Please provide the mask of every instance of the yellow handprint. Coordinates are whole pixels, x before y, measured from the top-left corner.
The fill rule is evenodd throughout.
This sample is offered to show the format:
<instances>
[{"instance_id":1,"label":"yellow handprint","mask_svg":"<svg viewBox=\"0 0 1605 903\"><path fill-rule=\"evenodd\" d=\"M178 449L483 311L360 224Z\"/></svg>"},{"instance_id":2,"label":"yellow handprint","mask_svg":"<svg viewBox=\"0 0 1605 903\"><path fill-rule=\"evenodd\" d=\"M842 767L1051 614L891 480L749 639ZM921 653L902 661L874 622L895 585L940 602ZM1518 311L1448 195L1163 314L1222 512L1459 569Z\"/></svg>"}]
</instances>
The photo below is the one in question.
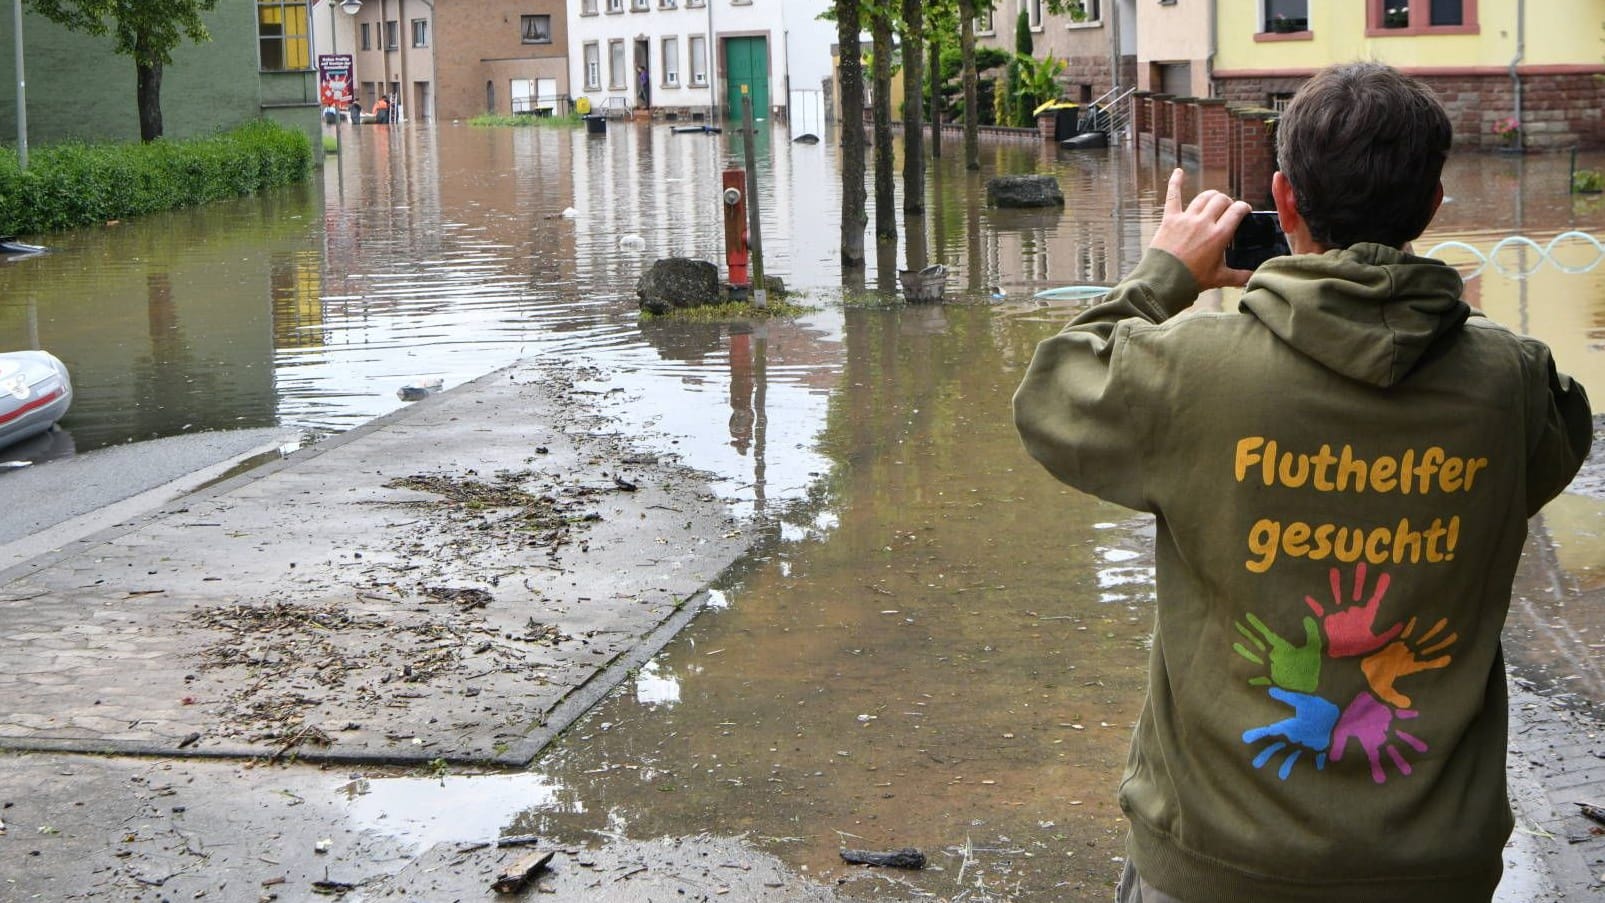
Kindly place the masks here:
<instances>
[{"instance_id":1,"label":"yellow handprint","mask_svg":"<svg viewBox=\"0 0 1605 903\"><path fill-rule=\"evenodd\" d=\"M1361 660L1361 669L1366 676L1375 695L1396 708L1404 709L1411 707L1411 698L1395 688L1395 682L1400 678L1422 671L1448 667L1453 657L1446 654L1436 658L1431 657L1457 641L1459 634L1452 633L1434 642L1434 638L1445 628L1448 619L1441 619L1419 638L1410 640L1417 622L1413 617L1398 637L1383 648Z\"/></svg>"}]
</instances>

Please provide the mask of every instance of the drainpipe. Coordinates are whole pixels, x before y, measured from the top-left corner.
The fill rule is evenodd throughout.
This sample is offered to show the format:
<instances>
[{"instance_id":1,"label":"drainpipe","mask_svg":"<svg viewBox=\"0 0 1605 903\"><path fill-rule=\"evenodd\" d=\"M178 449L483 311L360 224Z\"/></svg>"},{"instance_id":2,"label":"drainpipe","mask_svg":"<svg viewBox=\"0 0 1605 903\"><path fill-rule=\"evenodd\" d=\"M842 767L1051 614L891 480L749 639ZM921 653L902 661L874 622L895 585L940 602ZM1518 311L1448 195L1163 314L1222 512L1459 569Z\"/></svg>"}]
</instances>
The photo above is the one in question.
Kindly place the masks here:
<instances>
[{"instance_id":1,"label":"drainpipe","mask_svg":"<svg viewBox=\"0 0 1605 903\"><path fill-rule=\"evenodd\" d=\"M1514 103L1513 115L1519 125L1523 120L1523 87L1518 67L1524 57L1525 39L1525 0L1518 0L1516 9L1517 23L1517 39L1516 52L1509 65L1509 72L1512 83ZM1525 138L1525 131L1518 131L1517 136L1518 147L1524 146Z\"/></svg>"},{"instance_id":2,"label":"drainpipe","mask_svg":"<svg viewBox=\"0 0 1605 903\"><path fill-rule=\"evenodd\" d=\"M708 0L707 5L708 34L705 49L708 85L711 113L710 121L715 122L719 120L719 103L717 69L718 50L714 22L714 7L718 0Z\"/></svg>"},{"instance_id":3,"label":"drainpipe","mask_svg":"<svg viewBox=\"0 0 1605 903\"><path fill-rule=\"evenodd\" d=\"M1111 91L1118 91L1121 85L1121 70L1120 23L1120 0L1114 0L1107 9L1108 19L1108 29L1110 44L1111 76Z\"/></svg>"},{"instance_id":4,"label":"drainpipe","mask_svg":"<svg viewBox=\"0 0 1605 903\"><path fill-rule=\"evenodd\" d=\"M1213 78L1213 69L1218 50L1218 0L1211 0L1208 13L1209 17L1209 41L1205 72L1206 78L1207 97L1216 98L1217 94Z\"/></svg>"}]
</instances>

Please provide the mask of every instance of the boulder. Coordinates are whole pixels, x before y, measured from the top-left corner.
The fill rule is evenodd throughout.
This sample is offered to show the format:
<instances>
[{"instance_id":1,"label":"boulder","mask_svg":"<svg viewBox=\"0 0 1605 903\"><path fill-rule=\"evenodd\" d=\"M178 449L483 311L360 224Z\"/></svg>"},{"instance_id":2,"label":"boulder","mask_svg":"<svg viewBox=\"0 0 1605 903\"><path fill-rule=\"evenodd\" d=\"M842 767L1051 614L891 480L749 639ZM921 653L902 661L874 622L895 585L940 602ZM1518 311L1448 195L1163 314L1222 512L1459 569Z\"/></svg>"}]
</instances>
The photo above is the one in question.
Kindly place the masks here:
<instances>
[{"instance_id":1,"label":"boulder","mask_svg":"<svg viewBox=\"0 0 1605 903\"><path fill-rule=\"evenodd\" d=\"M1002 208L1064 207L1065 200L1057 180L1049 175L1014 175L993 177L986 182L987 205Z\"/></svg>"},{"instance_id":2,"label":"boulder","mask_svg":"<svg viewBox=\"0 0 1605 903\"><path fill-rule=\"evenodd\" d=\"M665 313L673 309L694 307L720 302L719 270L712 262L681 257L656 260L638 280L637 291L642 309L655 314Z\"/></svg>"}]
</instances>

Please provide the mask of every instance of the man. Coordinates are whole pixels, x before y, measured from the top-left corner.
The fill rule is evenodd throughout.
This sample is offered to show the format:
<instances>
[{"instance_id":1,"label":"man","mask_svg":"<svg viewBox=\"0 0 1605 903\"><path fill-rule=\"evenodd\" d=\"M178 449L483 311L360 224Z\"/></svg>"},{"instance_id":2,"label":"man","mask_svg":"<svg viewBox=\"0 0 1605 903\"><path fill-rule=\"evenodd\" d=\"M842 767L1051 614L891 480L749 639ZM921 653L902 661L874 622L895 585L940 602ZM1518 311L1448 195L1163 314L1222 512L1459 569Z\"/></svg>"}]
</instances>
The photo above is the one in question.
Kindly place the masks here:
<instances>
[{"instance_id":1,"label":"man","mask_svg":"<svg viewBox=\"0 0 1605 903\"><path fill-rule=\"evenodd\" d=\"M1248 272L1226 268L1222 253L1248 206L1208 190L1183 207L1181 170L1170 179L1163 219L1139 267L1103 301L1039 347L1013 404L1025 448L1062 482L1156 516L1157 611L1148 692L1118 797L1131 825L1121 901L1452 903L1490 900L1502 872L1501 850L1513 825L1505 792L1506 698L1500 635L1529 517L1568 484L1591 445L1591 417L1582 387L1556 372L1548 349L1470 311L1456 270L1407 251L1442 203L1441 171L1451 142L1450 121L1429 89L1383 65L1358 62L1321 71L1299 91L1280 121L1273 200L1293 253ZM1247 282L1238 311L1176 317L1202 290Z\"/></svg>"}]
</instances>

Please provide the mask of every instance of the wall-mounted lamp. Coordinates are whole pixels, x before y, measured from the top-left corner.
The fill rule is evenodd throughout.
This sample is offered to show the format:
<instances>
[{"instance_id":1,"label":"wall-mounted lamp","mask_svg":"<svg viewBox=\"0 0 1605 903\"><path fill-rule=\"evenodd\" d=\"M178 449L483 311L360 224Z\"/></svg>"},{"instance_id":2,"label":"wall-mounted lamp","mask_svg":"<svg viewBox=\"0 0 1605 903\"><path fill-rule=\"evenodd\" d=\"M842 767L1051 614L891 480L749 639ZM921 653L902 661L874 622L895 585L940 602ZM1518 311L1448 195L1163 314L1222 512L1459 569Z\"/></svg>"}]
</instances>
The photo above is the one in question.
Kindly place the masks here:
<instances>
[{"instance_id":1,"label":"wall-mounted lamp","mask_svg":"<svg viewBox=\"0 0 1605 903\"><path fill-rule=\"evenodd\" d=\"M360 10L362 6L362 0L341 0L340 5L341 10L349 15L355 16Z\"/></svg>"}]
</instances>

